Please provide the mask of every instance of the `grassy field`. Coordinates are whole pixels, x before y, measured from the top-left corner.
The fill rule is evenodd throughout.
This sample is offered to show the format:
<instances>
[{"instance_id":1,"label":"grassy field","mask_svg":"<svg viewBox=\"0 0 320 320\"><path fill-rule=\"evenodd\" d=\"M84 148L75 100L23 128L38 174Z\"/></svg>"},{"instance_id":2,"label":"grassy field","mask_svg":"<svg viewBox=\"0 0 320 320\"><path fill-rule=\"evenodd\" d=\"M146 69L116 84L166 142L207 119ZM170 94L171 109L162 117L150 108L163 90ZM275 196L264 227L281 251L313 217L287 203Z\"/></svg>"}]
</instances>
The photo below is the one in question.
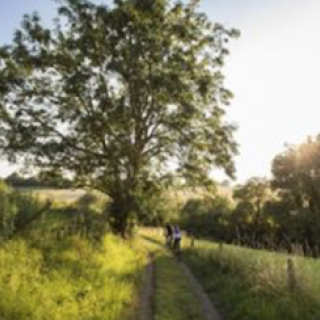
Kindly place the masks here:
<instances>
[{"instance_id":1,"label":"grassy field","mask_svg":"<svg viewBox=\"0 0 320 320\"><path fill-rule=\"evenodd\" d=\"M143 274L148 261L147 255L151 255L155 268L154 299L153 311L155 320L203 320L199 302L179 264L163 246L163 237L160 230L143 229L138 237L129 242L108 234L99 242L92 242L77 235L66 236L59 240L50 235L50 228L55 228L59 221L58 216L52 215L50 220L41 221L33 228L40 233L30 235L26 234L21 238L0 244L0 319L13 320L41 320L45 319L62 320L74 319L93 320L105 319L112 320L137 320L138 302L138 295ZM191 240L184 236L182 259L191 269L200 281L214 303L227 320L320 320L320 261L301 257L292 257L282 254L218 244L210 241L196 241L195 246L191 247ZM43 235L37 228L42 229L46 225L48 229Z\"/></svg>"},{"instance_id":2,"label":"grassy field","mask_svg":"<svg viewBox=\"0 0 320 320\"><path fill-rule=\"evenodd\" d=\"M24 194L33 195L43 201L50 200L54 202L61 202L65 204L70 204L75 202L85 194L86 194L86 190L80 189L56 189L36 188L17 188L18 191Z\"/></svg>"},{"instance_id":3,"label":"grassy field","mask_svg":"<svg viewBox=\"0 0 320 320\"><path fill-rule=\"evenodd\" d=\"M225 245L222 246L208 241L198 241L195 248L190 248L190 241L186 240L183 257L202 283L207 292L225 314L227 319L232 320L320 320L320 261L301 257L290 257L284 254L274 253Z\"/></svg>"}]
</instances>

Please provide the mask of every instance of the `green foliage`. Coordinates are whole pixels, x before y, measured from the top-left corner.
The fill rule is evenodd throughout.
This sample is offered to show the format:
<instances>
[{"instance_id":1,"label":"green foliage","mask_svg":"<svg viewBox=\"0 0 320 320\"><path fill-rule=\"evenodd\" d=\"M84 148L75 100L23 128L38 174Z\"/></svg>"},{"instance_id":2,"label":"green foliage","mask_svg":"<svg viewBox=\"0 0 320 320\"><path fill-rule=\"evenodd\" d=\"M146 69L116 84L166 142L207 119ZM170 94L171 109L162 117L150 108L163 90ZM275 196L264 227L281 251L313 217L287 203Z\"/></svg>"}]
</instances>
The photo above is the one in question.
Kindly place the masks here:
<instances>
[{"instance_id":1,"label":"green foliage","mask_svg":"<svg viewBox=\"0 0 320 320\"><path fill-rule=\"evenodd\" d=\"M93 320L106 319L110 320L129 319L132 314L135 301L137 297L138 285L144 263L144 257L119 239L112 236L106 236L99 247L94 247L88 242L77 237L68 238L60 242L56 242L52 240L44 245L38 243L37 249L33 248L24 240L8 242L0 247L0 317L7 320L23 320L27 319L38 320L48 319L57 320L80 319Z\"/></svg>"},{"instance_id":2,"label":"green foliage","mask_svg":"<svg viewBox=\"0 0 320 320\"><path fill-rule=\"evenodd\" d=\"M279 231L286 239L286 243L292 243L300 246L305 253L319 256L320 242L319 234L320 230L320 222L319 218L320 208L320 182L319 178L320 174L320 164L319 160L320 150L320 136L313 138L309 138L306 142L296 146L288 147L286 151L274 158L272 167L273 175L272 185L278 191L279 197L279 201L273 207L275 215L281 227Z\"/></svg>"},{"instance_id":3,"label":"green foliage","mask_svg":"<svg viewBox=\"0 0 320 320\"><path fill-rule=\"evenodd\" d=\"M214 198L194 199L190 199L183 208L181 212L181 220L180 220L182 228L194 235L200 236L211 237L218 239L226 238L227 234L228 221L232 212L232 204L230 200L226 198L218 196Z\"/></svg>"},{"instance_id":4,"label":"green foliage","mask_svg":"<svg viewBox=\"0 0 320 320\"><path fill-rule=\"evenodd\" d=\"M148 191L141 194L139 201L140 207L139 205L138 215L139 223L146 226L158 226L162 225L167 222L173 222L179 220L179 213L185 202L187 201L183 194L183 192L177 188L173 187L165 188L159 184L157 190Z\"/></svg>"},{"instance_id":5,"label":"green foliage","mask_svg":"<svg viewBox=\"0 0 320 320\"><path fill-rule=\"evenodd\" d=\"M320 152L320 135L314 139L309 138L307 142L297 146L293 146L289 148L283 153L279 155L274 159L272 169L274 178L273 183L273 187L280 189L283 196L289 197L297 209L309 209L313 211L320 211L320 164L319 160Z\"/></svg>"},{"instance_id":6,"label":"green foliage","mask_svg":"<svg viewBox=\"0 0 320 320\"><path fill-rule=\"evenodd\" d=\"M234 175L233 156L238 149L232 135L236 127L224 121L225 108L233 94L223 87L224 78L221 70L228 51L226 46L229 39L238 35L238 31L225 29L221 24L210 22L205 14L198 12L198 0L187 3L159 0L116 1L110 8L87 1L63 0L53 29L45 29L38 14L24 16L21 28L16 31L12 44L0 49L0 150L12 161L23 159L35 165L55 170L66 170L75 174L80 185L89 185L109 195L112 203L111 208L114 230L125 234L129 221L135 221L139 205L139 194L153 181L164 183L174 174L184 178L188 184L210 185L208 174L213 167L221 167L230 176Z\"/></svg>"},{"instance_id":7,"label":"green foliage","mask_svg":"<svg viewBox=\"0 0 320 320\"><path fill-rule=\"evenodd\" d=\"M190 199L180 212L179 220L183 228L195 236L209 237L219 241L248 246L255 248L263 248L273 250L284 250L291 253L312 256L319 256L320 250L320 223L318 210L313 210L309 207L298 208L293 200L293 191L272 189L269 180L254 178L246 183L235 188L233 192L233 203L229 198L221 197Z\"/></svg>"},{"instance_id":8,"label":"green foliage","mask_svg":"<svg viewBox=\"0 0 320 320\"><path fill-rule=\"evenodd\" d=\"M269 213L266 209L266 205L275 200L275 196L270 187L270 183L266 179L252 178L245 184L236 188L234 192L234 197L237 203L232 218L232 223L239 242L245 244L252 246L256 246L270 240L274 231L273 229L275 225L274 221Z\"/></svg>"}]
</instances>

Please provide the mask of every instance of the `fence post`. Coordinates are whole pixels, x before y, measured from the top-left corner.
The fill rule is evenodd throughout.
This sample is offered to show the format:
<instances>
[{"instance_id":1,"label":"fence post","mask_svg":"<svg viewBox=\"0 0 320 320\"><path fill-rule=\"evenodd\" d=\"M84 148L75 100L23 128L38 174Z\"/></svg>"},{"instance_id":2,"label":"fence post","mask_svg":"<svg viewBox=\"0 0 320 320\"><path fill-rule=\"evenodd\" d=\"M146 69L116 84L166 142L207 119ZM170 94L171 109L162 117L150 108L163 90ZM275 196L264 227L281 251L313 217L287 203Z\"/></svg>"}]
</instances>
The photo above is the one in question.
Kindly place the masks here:
<instances>
[{"instance_id":1,"label":"fence post","mask_svg":"<svg viewBox=\"0 0 320 320\"><path fill-rule=\"evenodd\" d=\"M288 287L291 292L293 292L296 288L297 284L295 268L294 261L293 262L292 258L288 258L287 263L287 277Z\"/></svg>"},{"instance_id":2,"label":"fence post","mask_svg":"<svg viewBox=\"0 0 320 320\"><path fill-rule=\"evenodd\" d=\"M190 247L193 249L195 246L195 239L193 235L191 238Z\"/></svg>"}]
</instances>

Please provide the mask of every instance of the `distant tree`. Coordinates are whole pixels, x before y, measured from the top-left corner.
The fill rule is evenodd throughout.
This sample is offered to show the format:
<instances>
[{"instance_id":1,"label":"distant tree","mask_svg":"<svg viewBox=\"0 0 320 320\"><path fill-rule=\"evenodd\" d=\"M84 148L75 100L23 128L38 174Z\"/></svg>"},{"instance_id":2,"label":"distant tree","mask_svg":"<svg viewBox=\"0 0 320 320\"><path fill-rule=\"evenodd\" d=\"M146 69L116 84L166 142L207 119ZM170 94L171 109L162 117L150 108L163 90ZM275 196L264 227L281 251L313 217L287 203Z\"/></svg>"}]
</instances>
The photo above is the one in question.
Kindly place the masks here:
<instances>
[{"instance_id":1,"label":"distant tree","mask_svg":"<svg viewBox=\"0 0 320 320\"><path fill-rule=\"evenodd\" d=\"M30 176L27 177L17 172L14 172L6 178L5 181L7 184L13 187L35 187L39 186L39 182L37 178L38 177Z\"/></svg>"},{"instance_id":2,"label":"distant tree","mask_svg":"<svg viewBox=\"0 0 320 320\"><path fill-rule=\"evenodd\" d=\"M63 169L74 173L80 184L90 186L108 194L112 202L110 215L113 229L124 235L130 226L128 222L138 213L140 201L147 185L161 183L173 174L179 175L189 184L209 184L208 173L215 166L223 168L230 177L234 174L233 157L237 148L233 138L234 126L224 122L225 107L233 95L224 88L221 68L228 53L226 44L230 38L238 35L238 31L225 29L221 24L211 23L205 15L197 10L199 1L193 0L186 4L164 0L116 0L111 8L84 0L65 0L59 10L59 16L53 29L44 28L37 14L24 17L21 28L17 30L11 45L0 48L0 149L11 162L24 159L33 165L55 169Z\"/></svg>"},{"instance_id":3,"label":"distant tree","mask_svg":"<svg viewBox=\"0 0 320 320\"><path fill-rule=\"evenodd\" d=\"M237 186L234 192L234 198L237 202L237 204L234 213L233 222L236 222L236 226L241 234L239 235L240 237L244 235L250 238L250 245L253 245L261 240L269 223L265 207L268 201L272 200L273 196L270 186L270 184L268 180L260 178L253 178L243 185Z\"/></svg>"},{"instance_id":4,"label":"distant tree","mask_svg":"<svg viewBox=\"0 0 320 320\"><path fill-rule=\"evenodd\" d=\"M14 172L8 176L5 180L5 182L11 186L20 186L24 184L25 180L18 172Z\"/></svg>"},{"instance_id":5,"label":"distant tree","mask_svg":"<svg viewBox=\"0 0 320 320\"><path fill-rule=\"evenodd\" d=\"M181 212L181 225L188 232L196 236L204 236L213 238L217 240L228 241L229 237L228 226L230 217L233 209L233 205L230 199L226 197L216 196L211 198L207 197L203 198L192 198L187 201Z\"/></svg>"},{"instance_id":6,"label":"distant tree","mask_svg":"<svg viewBox=\"0 0 320 320\"><path fill-rule=\"evenodd\" d=\"M7 184L13 187L42 187L65 188L70 188L72 185L72 181L69 179L60 171L54 170L56 171L41 170L37 175L31 176L26 176L22 175L17 172L15 172L8 176L5 180Z\"/></svg>"},{"instance_id":7,"label":"distant tree","mask_svg":"<svg viewBox=\"0 0 320 320\"><path fill-rule=\"evenodd\" d=\"M64 173L60 170L43 170L38 173L37 178L39 186L43 186L59 188L69 188L72 186L72 182L70 178L69 180Z\"/></svg>"},{"instance_id":8,"label":"distant tree","mask_svg":"<svg viewBox=\"0 0 320 320\"><path fill-rule=\"evenodd\" d=\"M309 138L307 142L297 146L291 146L283 153L279 155L274 159L272 167L273 177L273 186L281 191L282 197L285 197L292 202L297 210L304 209L309 209L318 212L320 211L320 136L313 139Z\"/></svg>"},{"instance_id":9,"label":"distant tree","mask_svg":"<svg viewBox=\"0 0 320 320\"><path fill-rule=\"evenodd\" d=\"M280 200L278 204L281 212L277 214L277 218L281 227L282 234L286 237L288 243L298 243L303 246L305 253L318 256L320 251L320 154L320 136L313 138L308 138L306 142L295 146L289 146L285 152L276 156L272 165L273 178L272 185L278 191Z\"/></svg>"}]
</instances>

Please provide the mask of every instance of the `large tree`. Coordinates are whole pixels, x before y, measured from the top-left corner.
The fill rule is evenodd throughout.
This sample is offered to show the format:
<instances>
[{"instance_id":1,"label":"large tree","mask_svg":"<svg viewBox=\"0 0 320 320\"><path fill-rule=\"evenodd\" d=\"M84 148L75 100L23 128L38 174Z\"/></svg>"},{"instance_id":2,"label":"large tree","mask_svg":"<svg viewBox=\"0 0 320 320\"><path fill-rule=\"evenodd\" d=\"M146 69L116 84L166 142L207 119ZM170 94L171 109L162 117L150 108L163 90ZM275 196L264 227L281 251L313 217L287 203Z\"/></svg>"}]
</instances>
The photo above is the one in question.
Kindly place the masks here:
<instances>
[{"instance_id":1,"label":"large tree","mask_svg":"<svg viewBox=\"0 0 320 320\"><path fill-rule=\"evenodd\" d=\"M135 215L142 194L153 189L155 182L164 181L172 175L182 176L186 183L205 185L208 181L208 172L215 167L222 167L230 177L234 172L232 157L236 152L236 144L233 138L234 126L224 122L225 107L233 95L223 86L224 78L221 71L227 53L226 44L230 38L237 35L236 30L227 30L222 25L210 22L206 16L198 11L199 1L193 0L186 4L164 0L115 0L113 6L97 5L85 0L64 0L53 28L45 28L37 14L25 16L20 29L16 32L11 45L0 48L0 147L3 154L11 161L27 161L35 166L63 169L74 173L78 180L109 195L112 202L111 211L113 228L123 234L127 231L129 222Z\"/></svg>"}]
</instances>

